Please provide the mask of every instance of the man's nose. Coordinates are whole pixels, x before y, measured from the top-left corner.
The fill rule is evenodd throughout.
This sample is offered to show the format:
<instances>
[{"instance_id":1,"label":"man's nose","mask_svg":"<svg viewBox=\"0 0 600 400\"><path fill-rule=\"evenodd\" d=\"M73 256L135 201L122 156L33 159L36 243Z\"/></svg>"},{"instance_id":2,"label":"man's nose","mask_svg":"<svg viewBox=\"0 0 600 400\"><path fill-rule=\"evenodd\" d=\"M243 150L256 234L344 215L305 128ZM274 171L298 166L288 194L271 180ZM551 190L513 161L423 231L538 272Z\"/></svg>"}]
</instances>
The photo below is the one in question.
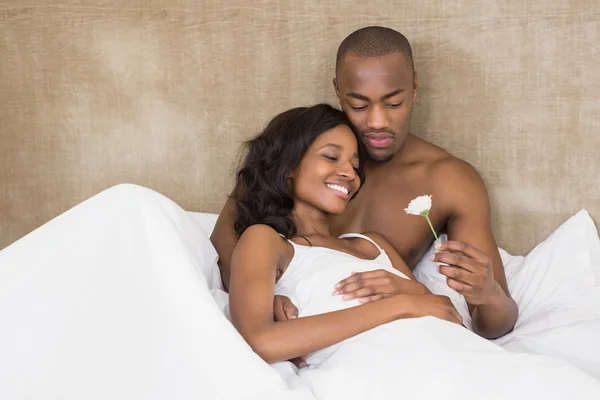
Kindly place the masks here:
<instances>
[{"instance_id":1,"label":"man's nose","mask_svg":"<svg viewBox=\"0 0 600 400\"><path fill-rule=\"evenodd\" d=\"M381 106L375 105L368 110L367 120L367 124L368 128L375 130L379 130L387 128L389 124L385 110Z\"/></svg>"}]
</instances>

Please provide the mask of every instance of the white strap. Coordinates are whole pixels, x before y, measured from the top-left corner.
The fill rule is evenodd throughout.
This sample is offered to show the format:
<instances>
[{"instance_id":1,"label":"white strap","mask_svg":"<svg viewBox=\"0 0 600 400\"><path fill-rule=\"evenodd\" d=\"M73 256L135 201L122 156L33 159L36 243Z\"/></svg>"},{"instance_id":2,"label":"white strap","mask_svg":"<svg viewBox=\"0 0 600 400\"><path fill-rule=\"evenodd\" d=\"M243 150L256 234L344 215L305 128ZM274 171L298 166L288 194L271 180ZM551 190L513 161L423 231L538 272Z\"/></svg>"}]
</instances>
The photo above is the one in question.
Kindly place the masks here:
<instances>
[{"instance_id":1,"label":"white strap","mask_svg":"<svg viewBox=\"0 0 600 400\"><path fill-rule=\"evenodd\" d=\"M372 243L379 250L381 254L385 254L385 252L374 240L367 236L359 233L347 233L342 235L341 234L338 238L340 239L349 238L355 237L364 239Z\"/></svg>"}]
</instances>

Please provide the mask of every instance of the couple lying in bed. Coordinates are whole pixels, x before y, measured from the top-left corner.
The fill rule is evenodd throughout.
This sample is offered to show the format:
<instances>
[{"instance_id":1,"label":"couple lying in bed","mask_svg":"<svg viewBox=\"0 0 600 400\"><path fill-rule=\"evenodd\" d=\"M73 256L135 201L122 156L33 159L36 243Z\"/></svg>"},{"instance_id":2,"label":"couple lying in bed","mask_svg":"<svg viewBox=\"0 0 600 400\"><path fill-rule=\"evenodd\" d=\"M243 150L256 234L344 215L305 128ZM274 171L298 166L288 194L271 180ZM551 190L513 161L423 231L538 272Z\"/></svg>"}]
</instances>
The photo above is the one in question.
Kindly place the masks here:
<instances>
[{"instance_id":1,"label":"couple lying in bed","mask_svg":"<svg viewBox=\"0 0 600 400\"><path fill-rule=\"evenodd\" d=\"M367 28L351 34L339 47L334 84L343 112L326 105L292 109L275 117L261 134L248 143L246 159L238 173L236 187L220 215L211 239L218 252L223 282L229 290L232 322L254 351L269 363L292 359L309 366L298 371L319 399L388 398L394 392L420 398L520 398L534 392L536 396L598 396L598 383L571 366L543 357L510 353L484 339L501 337L514 328L518 309L508 292L504 269L490 228L489 203L483 182L473 167L407 132L417 85L409 42L397 32L383 28ZM471 314L472 332L463 327L461 317L447 297L435 295L415 279L411 271L434 240L425 219L405 214L403 210L415 196L431 194L435 201L429 217L436 231L447 231L450 241L438 243L432 260L441 264L438 271L446 277L448 286L462 295ZM436 385L426 377L435 376ZM498 388L499 376L505 384Z\"/></svg>"},{"instance_id":2,"label":"couple lying in bed","mask_svg":"<svg viewBox=\"0 0 600 400\"><path fill-rule=\"evenodd\" d=\"M600 393L598 383L573 367L544 357L508 352L463 327L460 316L448 298L431 294L414 276L393 245L383 236L375 232L348 232L342 235L334 234L336 217L343 215L369 178L369 164L361 140L344 113L324 104L292 109L276 116L258 136L249 141L245 161L238 172L236 188L218 222L213 238L222 253L224 241L231 244L239 237L229 261L231 266L223 275L229 288L229 303L233 324L258 355L270 363L306 356L307 367L297 371L319 399L389 398L391 394L401 393L420 398L524 398L533 393L537 396L555 398L577 394L576 398L592 398ZM468 245L458 248L446 243L438 260L450 263L460 257L472 259L461 272L445 272L449 276L470 282L461 275L477 274L478 262L488 260L482 252ZM294 304L294 317L274 316L273 303L277 294ZM464 282L455 288L468 300L486 298ZM425 377L434 375L437 383L432 385ZM505 382L500 389L496 383L499 376ZM489 296L501 289L497 283Z\"/></svg>"},{"instance_id":3,"label":"couple lying in bed","mask_svg":"<svg viewBox=\"0 0 600 400\"><path fill-rule=\"evenodd\" d=\"M429 294L425 287L414 280L411 270L383 236L363 230L340 237L333 234L332 217L341 214L368 188L369 171L360 142L344 113L326 105L294 109L277 116L251 144L233 198L236 212L230 228L241 235L231 257L230 308L234 325L256 353L270 363L305 355L308 367L298 369L298 375L313 394L302 399L345 400L379 398L457 398L464 399L555 398L600 399L600 383L573 366L550 358L509 352L463 327L457 312L446 298ZM58 217L0 253L1 288L0 317L7 329L2 330L3 374L0 378L4 398L22 398L33 389L38 397L86 398L108 394L150 399L177 392L173 398L190 398L210 392L209 398L257 398L227 389L227 385L253 384L250 393L274 382L271 369L252 353L212 301L206 282L217 258L203 230L176 204L148 189L127 187L107 190ZM276 320L273 315L274 294L286 295L297 307L298 318ZM357 286L363 285L378 288L368 300ZM344 291L357 294L355 299L344 298ZM463 291L466 300L472 291Z\"/></svg>"},{"instance_id":4,"label":"couple lying in bed","mask_svg":"<svg viewBox=\"0 0 600 400\"><path fill-rule=\"evenodd\" d=\"M479 175L469 164L454 157L443 150L409 133L409 121L418 86L410 45L403 35L389 28L367 27L352 33L341 44L337 54L335 88L341 107L349 121L339 123L353 129L363 147L357 147L357 158L350 161L365 174L344 170L349 167L341 165L341 150L334 145L312 156L315 162L331 159L327 169L315 173L315 188L298 187L293 175L302 172L300 158L311 155L308 142L293 143L288 131L301 129L298 124L308 115L295 116L293 111L278 117L264 134L265 138L252 143L261 153L249 156L249 164L239 175L239 188L247 191L229 199L220 215L212 240L219 254L219 264L225 286L229 286L233 250L239 236L249 224L267 225L299 246L308 244L303 235L315 246L331 247L365 259L373 258L379 250L365 239L337 239L340 234L351 232L369 232L377 244L385 249L395 266L392 272L383 268L347 276L340 283L339 293L342 298L365 302L384 299L401 294L406 297L412 308L408 313L419 316L430 315L459 322L448 299L424 294L423 285L399 276L393 271L400 270L410 277L410 272L433 243L433 235L425 219L405 214L404 209L416 196L432 195L434 205L429 216L435 230L447 232L450 240L440 243L434 261L442 263L439 272L446 277L448 287L461 294L468 305L473 331L488 339L501 337L513 329L518 313L516 304L509 295L503 266L490 226L490 209L485 187ZM298 314L296 308L286 297L275 297L276 313L281 320ZM326 122L312 115L316 125L304 128L302 140L316 139L319 132L308 132ZM262 144L268 135L275 136L280 128L281 142ZM236 207L242 207L235 230ZM307 223L297 218L318 218ZM282 223L291 230L276 229ZM362 187L353 201L347 201Z\"/></svg>"},{"instance_id":5,"label":"couple lying in bed","mask_svg":"<svg viewBox=\"0 0 600 400\"><path fill-rule=\"evenodd\" d=\"M231 257L229 276L230 307L234 324L256 352L268 362L277 362L312 353L388 322L408 317L434 316L460 325L462 319L448 298L430 294L425 286L415 281L411 271L395 249L383 236L373 232L349 233L338 237L333 234L332 217L343 214L364 183L366 158L365 150L343 112L324 104L311 107L291 109L275 117L260 135L249 142L245 161L237 176L237 184L232 198L235 205L234 214L222 213L213 237L218 246L228 216L233 218L231 226L239 238ZM275 294L292 301L297 316L306 318L274 320L273 304ZM362 307L352 307L364 303Z\"/></svg>"}]
</instances>

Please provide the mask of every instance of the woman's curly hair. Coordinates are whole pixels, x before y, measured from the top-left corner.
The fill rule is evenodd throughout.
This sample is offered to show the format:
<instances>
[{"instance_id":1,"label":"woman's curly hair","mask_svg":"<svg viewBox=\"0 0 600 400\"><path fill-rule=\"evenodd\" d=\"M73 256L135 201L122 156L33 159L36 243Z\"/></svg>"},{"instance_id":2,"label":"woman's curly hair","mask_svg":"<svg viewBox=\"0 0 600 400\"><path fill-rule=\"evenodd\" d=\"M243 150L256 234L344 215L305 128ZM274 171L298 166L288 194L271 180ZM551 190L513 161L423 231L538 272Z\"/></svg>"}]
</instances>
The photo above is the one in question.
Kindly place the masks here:
<instances>
[{"instance_id":1,"label":"woman's curly hair","mask_svg":"<svg viewBox=\"0 0 600 400\"><path fill-rule=\"evenodd\" d=\"M297 233L297 228L291 217L291 213L294 206L293 192L288 182L288 176L298 165L312 143L323 133L340 125L348 125L357 138L359 159L358 175L363 183L365 179L364 173L365 151L361 142L345 114L341 111L326 104L318 104L311 107L300 107L291 109L274 117L260 134L245 144L247 152L242 166L237 173L236 186L233 195L236 207L234 228L239 236L250 226L256 224L266 224L287 238L292 237Z\"/></svg>"}]
</instances>

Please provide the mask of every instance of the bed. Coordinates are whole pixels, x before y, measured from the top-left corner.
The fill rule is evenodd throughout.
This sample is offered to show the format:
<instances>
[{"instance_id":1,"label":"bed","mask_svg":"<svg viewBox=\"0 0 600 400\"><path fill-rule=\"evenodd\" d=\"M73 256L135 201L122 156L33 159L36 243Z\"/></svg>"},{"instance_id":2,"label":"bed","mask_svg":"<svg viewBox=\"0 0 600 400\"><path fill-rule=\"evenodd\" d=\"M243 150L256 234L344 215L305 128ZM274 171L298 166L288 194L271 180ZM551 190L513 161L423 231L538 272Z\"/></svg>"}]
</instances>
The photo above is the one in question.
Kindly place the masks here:
<instances>
[{"instance_id":1,"label":"bed","mask_svg":"<svg viewBox=\"0 0 600 400\"><path fill-rule=\"evenodd\" d=\"M314 390L289 361L268 365L253 352L229 321L228 298L222 287L216 252L209 239L216 215L187 212L165 196L138 185L118 185L96 195L50 221L0 252L0 316L5 327L0 332L0 393L3 398L26 399L176 398L181 399L339 399L335 396L315 396ZM570 218L525 257L512 256L502 250L510 291L519 305L520 315L513 332L494 342L509 352L542 356L532 368L555 368L570 391L580 389L575 382L583 376L600 389L600 263L600 240L588 212L582 210ZM433 263L422 261L415 270L415 276L435 293L447 295L463 315L466 329L470 327L464 301L444 285ZM438 357L429 347L414 346L421 349L414 358L397 362L410 368L425 356ZM428 373L416 377L420 386L431 387ZM493 380L506 380L512 371L505 370ZM533 394L526 387L518 394L527 398ZM577 374L561 373L564 364ZM345 380L331 369L333 379ZM356 380L354 394L363 386ZM460 378L470 387L467 376ZM447 349L459 344L452 341Z\"/></svg>"},{"instance_id":2,"label":"bed","mask_svg":"<svg viewBox=\"0 0 600 400\"><path fill-rule=\"evenodd\" d=\"M598 69L600 10L595 2L257 1L250 7L244 0L190 2L186 0L155 1L6 0L0 6L0 311L27 329L18 332L0 328L0 398L311 398L291 363L269 366L253 355L228 323L227 295L221 288L214 250L206 242L217 215L231 189L240 143L260 130L271 116L290 107L325 101L336 105L332 83L337 45L350 31L374 23L402 30L412 43L420 89L412 120L412 132L442 147L478 168L491 196L492 224L512 292L522 311L515 331L495 342L509 351L546 354L573 364L596 379L600 379L600 252L595 224L600 215L600 70ZM111 186L127 182L157 190L189 212L180 219L205 250L184 261L201 269L165 281L199 308L187 311L204 316L185 321L163 315L189 335L179 341L196 346L190 354L163 366L157 360L167 360L176 348L148 353L146 343L131 333L139 346L125 354L107 329L107 342L114 347L78 342L50 322L62 315L55 308L37 304L18 294L19 284L39 275L18 270L17 265L43 265L41 254L57 256L70 247L41 249L27 247L45 232L53 232L55 217ZM79 355L68 353L68 347L35 347L30 342L35 327L46 329L62 341L70 337L82 350ZM430 272L435 265L422 261L416 273L435 292L449 295L468 320L463 304ZM97 350L98 369L77 370L86 352ZM65 296L82 295L47 271L35 271L65 290ZM109 317L76 309L92 328ZM148 361L148 370L134 372L128 369L136 356ZM24 309L51 325L41 325L17 312ZM124 324L132 316L111 303L113 312L120 312ZM40 359L64 362L62 371ZM173 334L155 327L158 337ZM195 367L181 370L175 366L186 364Z\"/></svg>"},{"instance_id":3,"label":"bed","mask_svg":"<svg viewBox=\"0 0 600 400\"><path fill-rule=\"evenodd\" d=\"M267 365L250 348L229 321L228 296L223 290L215 251L209 239L216 214L186 212L165 196L138 185L119 185L102 192L53 219L0 252L0 316L5 327L0 332L0 394L3 398L28 399L176 398L181 399L346 399L355 397L316 396L302 374L290 361ZM600 238L587 210L580 210L525 256L513 256L501 249L511 293L521 312L514 331L494 342L505 351L541 357L532 368L556 368L569 391L580 389L576 382L583 376L600 390L600 257ZM415 276L434 293L448 295L470 327L464 301L444 285L433 262L423 261L415 268ZM410 366L432 351L424 347L413 360L398 360L399 365ZM420 386L431 387L432 379L439 384L440 378L422 374L417 377ZM538 394L529 391L525 380L516 398L529 398ZM509 387L508 374L492 377ZM364 385L354 379L354 393ZM578 375L561 372L565 365ZM332 370L334 380L345 380ZM460 378L469 386L468 376ZM395 395L386 391L384 398Z\"/></svg>"}]
</instances>

